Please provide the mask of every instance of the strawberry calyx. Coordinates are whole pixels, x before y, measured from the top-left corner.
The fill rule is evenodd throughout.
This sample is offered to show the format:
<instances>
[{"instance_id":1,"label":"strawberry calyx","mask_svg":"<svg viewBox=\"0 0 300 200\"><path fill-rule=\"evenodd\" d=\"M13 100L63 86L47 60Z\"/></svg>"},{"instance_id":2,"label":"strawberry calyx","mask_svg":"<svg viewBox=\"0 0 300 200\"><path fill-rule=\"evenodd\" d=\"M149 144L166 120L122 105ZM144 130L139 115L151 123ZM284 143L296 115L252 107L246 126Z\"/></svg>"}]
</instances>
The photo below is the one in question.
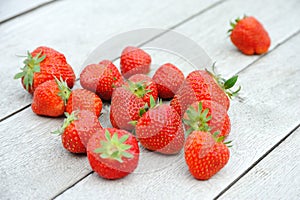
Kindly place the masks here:
<instances>
[{"instance_id":1,"label":"strawberry calyx","mask_svg":"<svg viewBox=\"0 0 300 200\"><path fill-rule=\"evenodd\" d=\"M64 113L66 117L64 120L63 125L57 130L52 132L53 134L57 134L59 135L63 134L65 130L73 121L78 120L77 116L79 111L77 110L78 111L74 111L70 114L67 112Z\"/></svg>"},{"instance_id":2,"label":"strawberry calyx","mask_svg":"<svg viewBox=\"0 0 300 200\"><path fill-rule=\"evenodd\" d=\"M191 108L187 109L186 113L188 117L188 119L183 119L183 122L190 127L186 132L187 135L194 131L202 131L207 132L211 130L211 129L208 124L212 117L210 116L208 116L209 110L208 108L207 108L203 110L202 102L199 102L198 107L198 111L191 106L189 107Z\"/></svg>"},{"instance_id":3,"label":"strawberry calyx","mask_svg":"<svg viewBox=\"0 0 300 200\"><path fill-rule=\"evenodd\" d=\"M59 90L58 96L60 96L64 102L65 106L66 105L71 93L71 89L68 86L66 82L66 81L63 80L61 76L59 81L55 76L54 78L56 83L57 83Z\"/></svg>"},{"instance_id":4,"label":"strawberry calyx","mask_svg":"<svg viewBox=\"0 0 300 200\"><path fill-rule=\"evenodd\" d=\"M212 67L212 72L207 69L205 69L213 78L220 87L231 100L234 96L237 96L239 91L241 90L241 86L239 86L237 90L234 91L230 88L233 88L236 83L238 79L238 75L235 75L228 79L227 80L220 75L222 74L217 74L215 71L215 62Z\"/></svg>"},{"instance_id":5,"label":"strawberry calyx","mask_svg":"<svg viewBox=\"0 0 300 200\"><path fill-rule=\"evenodd\" d=\"M212 136L217 143L223 142L223 144L225 144L228 148L232 147L231 142L233 141L230 141L224 142L225 136L219 136L220 132L218 131L214 133L213 132Z\"/></svg>"},{"instance_id":6,"label":"strawberry calyx","mask_svg":"<svg viewBox=\"0 0 300 200\"><path fill-rule=\"evenodd\" d=\"M146 87L148 86L145 81L137 82L133 82L129 80L127 81L129 86L128 87L129 90L135 95L140 98L142 98L148 93L153 91L151 90L147 90Z\"/></svg>"},{"instance_id":7,"label":"strawberry calyx","mask_svg":"<svg viewBox=\"0 0 300 200\"><path fill-rule=\"evenodd\" d=\"M14 80L15 79L23 78L23 83L27 91L28 91L32 88L33 84L33 79L34 73L39 73L40 71L40 64L46 57L46 55L42 55L41 56L42 52L40 52L33 57L31 53L28 50L27 54L27 58L22 62L26 65L22 68L21 67L22 72L18 73L14 76Z\"/></svg>"},{"instance_id":8,"label":"strawberry calyx","mask_svg":"<svg viewBox=\"0 0 300 200\"><path fill-rule=\"evenodd\" d=\"M248 16L244 15L241 19L240 17L237 18L233 21L231 21L229 22L231 27L227 32L227 33L231 33L234 29L239 21L241 21L241 20L246 18Z\"/></svg>"},{"instance_id":9,"label":"strawberry calyx","mask_svg":"<svg viewBox=\"0 0 300 200\"><path fill-rule=\"evenodd\" d=\"M127 152L132 146L133 145L124 144L125 141L129 138L129 134L123 136L119 138L117 133L114 133L111 138L111 136L109 131L107 130L105 130L105 139L107 140L102 140L100 141L101 147L95 149L94 152L101 155L99 156L104 159L112 159L117 161L121 163L123 163L122 157L129 158L133 158L133 156L131 153Z\"/></svg>"}]
</instances>

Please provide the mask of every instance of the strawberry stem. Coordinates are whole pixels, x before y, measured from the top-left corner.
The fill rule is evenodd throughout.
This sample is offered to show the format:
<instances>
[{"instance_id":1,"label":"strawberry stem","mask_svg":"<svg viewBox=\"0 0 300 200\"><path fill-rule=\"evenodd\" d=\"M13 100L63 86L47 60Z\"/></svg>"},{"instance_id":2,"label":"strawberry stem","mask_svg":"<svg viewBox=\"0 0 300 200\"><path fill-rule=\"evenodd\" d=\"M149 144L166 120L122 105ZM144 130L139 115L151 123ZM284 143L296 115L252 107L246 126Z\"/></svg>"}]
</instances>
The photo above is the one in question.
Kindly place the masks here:
<instances>
[{"instance_id":1,"label":"strawberry stem","mask_svg":"<svg viewBox=\"0 0 300 200\"><path fill-rule=\"evenodd\" d=\"M60 91L58 94L58 96L60 96L64 102L65 106L66 105L71 93L71 89L68 86L66 82L66 81L63 80L61 76L59 81L55 76L54 78L57 84Z\"/></svg>"},{"instance_id":2,"label":"strawberry stem","mask_svg":"<svg viewBox=\"0 0 300 200\"><path fill-rule=\"evenodd\" d=\"M123 157L128 158L133 158L133 156L131 153L127 152L132 146L124 143L129 137L129 134L123 136L119 138L117 133L114 133L111 138L111 136L110 132L107 130L105 130L105 137L106 141L101 139L100 144L102 146L94 150L95 153L99 153L101 158L106 159L111 159L116 160L121 163L124 161L122 159Z\"/></svg>"},{"instance_id":3,"label":"strawberry stem","mask_svg":"<svg viewBox=\"0 0 300 200\"><path fill-rule=\"evenodd\" d=\"M188 124L189 128L186 133L188 135L192 132L196 130L200 131L204 131L206 132L211 130L211 129L208 124L212 117L211 116L207 116L209 112L209 109L207 108L203 110L202 102L199 102L197 110L193 109L195 108L191 106L190 107L186 112L188 119L183 119L183 121L187 126Z\"/></svg>"},{"instance_id":4,"label":"strawberry stem","mask_svg":"<svg viewBox=\"0 0 300 200\"><path fill-rule=\"evenodd\" d=\"M33 84L33 79L34 73L39 73L40 71L40 64L46 57L46 55L41 55L42 52L39 52L34 58L32 55L28 50L27 54L27 58L22 62L26 65L22 68L21 67L22 72L18 73L14 76L14 80L15 79L23 78L23 84L24 84L27 91L32 88Z\"/></svg>"},{"instance_id":5,"label":"strawberry stem","mask_svg":"<svg viewBox=\"0 0 300 200\"><path fill-rule=\"evenodd\" d=\"M74 111L70 114L67 112L64 113L66 117L64 120L63 125L57 130L50 133L55 134L61 135L62 134L63 134L65 130L73 121L78 120L77 116L79 111Z\"/></svg>"},{"instance_id":6,"label":"strawberry stem","mask_svg":"<svg viewBox=\"0 0 300 200\"><path fill-rule=\"evenodd\" d=\"M239 91L241 90L241 86L239 86L237 90L233 91L232 89L236 83L238 79L238 75L235 75L233 76L227 80L222 77L221 74L217 74L215 71L215 62L212 67L212 72L206 69L207 72L213 77L216 82L229 98L232 99L232 97L237 96Z\"/></svg>"}]
</instances>

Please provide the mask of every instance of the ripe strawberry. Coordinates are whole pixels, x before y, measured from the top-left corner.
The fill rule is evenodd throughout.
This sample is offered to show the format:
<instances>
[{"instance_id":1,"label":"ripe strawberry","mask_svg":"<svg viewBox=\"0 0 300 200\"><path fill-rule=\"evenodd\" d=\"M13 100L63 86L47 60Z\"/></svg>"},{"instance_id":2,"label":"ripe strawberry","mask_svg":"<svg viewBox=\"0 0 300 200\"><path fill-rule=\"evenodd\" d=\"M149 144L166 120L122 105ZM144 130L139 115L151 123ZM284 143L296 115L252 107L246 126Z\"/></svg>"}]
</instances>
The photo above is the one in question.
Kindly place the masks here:
<instances>
[{"instance_id":1,"label":"ripe strawberry","mask_svg":"<svg viewBox=\"0 0 300 200\"><path fill-rule=\"evenodd\" d=\"M97 133L92 136L88 143L87 150L87 154L90 165L93 170L100 176L107 179L116 179L124 177L133 172L136 168L138 164L139 156L139 148L138 143L134 136L125 130L121 130L113 128L108 128L97 132Z\"/></svg>"},{"instance_id":2,"label":"ripe strawberry","mask_svg":"<svg viewBox=\"0 0 300 200\"><path fill-rule=\"evenodd\" d=\"M227 137L230 132L231 126L229 117L227 113L227 110L221 105L215 102L208 100L203 100L199 102L194 102L187 110L184 115L183 120L186 126L185 126L188 134L196 130L199 131L209 131L213 133L218 132L220 132L219 136Z\"/></svg>"},{"instance_id":3,"label":"ripe strawberry","mask_svg":"<svg viewBox=\"0 0 300 200\"><path fill-rule=\"evenodd\" d=\"M195 131L190 134L187 139L184 147L185 155L185 159L187 164L189 168L190 173L197 179L203 180L207 180L223 168L227 163L229 159L230 155L229 148L225 145L231 142L223 143L223 137L216 138L218 137L208 132L199 131Z\"/></svg>"},{"instance_id":4,"label":"ripe strawberry","mask_svg":"<svg viewBox=\"0 0 300 200\"><path fill-rule=\"evenodd\" d=\"M75 89L77 90L73 90L70 95L65 109L70 115L73 111L78 110L88 110L95 113L96 116L99 117L102 109L102 102L100 98L94 93L88 90L84 89Z\"/></svg>"},{"instance_id":5,"label":"ripe strawberry","mask_svg":"<svg viewBox=\"0 0 300 200\"><path fill-rule=\"evenodd\" d=\"M240 87L234 92L230 90L236 82L239 77L236 75L227 80L223 79L220 75L216 75L206 70L198 70L190 73L187 77L182 85L176 94L176 98L171 104L179 113L182 116L190 104L191 105L194 101L209 100L214 101L218 103L223 106L228 111L230 104L229 98L231 98L237 94L241 88ZM180 105L174 105L178 103ZM178 110L180 107L180 111Z\"/></svg>"},{"instance_id":6,"label":"ripe strawberry","mask_svg":"<svg viewBox=\"0 0 300 200\"><path fill-rule=\"evenodd\" d=\"M83 70L80 75L80 83L83 88L89 90L93 92L96 92L97 95L104 100L111 100L112 93L115 87L117 87L123 84L123 79L120 73L116 67L111 61L107 60L103 60L98 64L93 64L86 66Z\"/></svg>"},{"instance_id":7,"label":"ripe strawberry","mask_svg":"<svg viewBox=\"0 0 300 200\"><path fill-rule=\"evenodd\" d=\"M49 80L39 85L36 89L33 96L33 100L31 106L33 112L39 115L42 115L54 117L60 116L64 113L65 107L65 105L70 95L71 91L68 87L66 82L63 81L61 77L60 82L59 80L55 78L55 80Z\"/></svg>"},{"instance_id":8,"label":"ripe strawberry","mask_svg":"<svg viewBox=\"0 0 300 200\"><path fill-rule=\"evenodd\" d=\"M97 117L93 112L86 110L83 110L79 111L73 111L70 115L69 113L65 113L65 114L67 118L65 119L63 124L60 129L54 132L53 133L61 135L64 148L73 153L86 153L86 147L89 140L91 136L100 130L102 130L102 128L99 121Z\"/></svg>"},{"instance_id":9,"label":"ripe strawberry","mask_svg":"<svg viewBox=\"0 0 300 200\"><path fill-rule=\"evenodd\" d=\"M150 72L151 59L150 55L141 49L136 47L132 47L130 46L124 49L121 55L120 63L120 67L122 75L126 78L128 78L133 75L136 74L146 74Z\"/></svg>"},{"instance_id":10,"label":"ripe strawberry","mask_svg":"<svg viewBox=\"0 0 300 200\"><path fill-rule=\"evenodd\" d=\"M68 83L68 87L72 88L74 84L76 78L72 67L68 64L64 55L58 52L51 48L42 46L37 48L31 53L28 52L28 56L24 61L25 67L21 68L22 72L16 74L14 78L17 79L21 78L23 87L30 93L32 94L39 85L49 80L54 80L54 77L60 77Z\"/></svg>"},{"instance_id":11,"label":"ripe strawberry","mask_svg":"<svg viewBox=\"0 0 300 200\"><path fill-rule=\"evenodd\" d=\"M244 18L240 19L239 18L234 21L236 22L231 22L232 29L229 30L232 43L243 53L247 55L260 54L266 53L268 50L270 46L271 41L269 36L267 32L264 28L262 24L255 18L253 17L249 17L245 16Z\"/></svg>"},{"instance_id":12,"label":"ripe strawberry","mask_svg":"<svg viewBox=\"0 0 300 200\"><path fill-rule=\"evenodd\" d=\"M114 90L112 97L110 112L110 119L113 126L113 127L128 130L133 130L134 128L129 122L139 119L141 114L141 110L143 110L145 106L145 103L142 98L139 97L132 93L128 87L124 86L123 87L119 87Z\"/></svg>"},{"instance_id":13,"label":"ripe strawberry","mask_svg":"<svg viewBox=\"0 0 300 200\"><path fill-rule=\"evenodd\" d=\"M158 97L158 93L156 85L152 80L151 78L146 75L142 74L136 74L130 77L128 82L129 88L135 95L143 99L143 101L149 105L150 107L150 96L154 96L152 97L156 100Z\"/></svg>"},{"instance_id":14,"label":"ripe strawberry","mask_svg":"<svg viewBox=\"0 0 300 200\"><path fill-rule=\"evenodd\" d=\"M179 152L182 148L184 143L184 132L180 116L177 113L171 106L164 104L159 105L155 105L154 99L151 96L151 106L149 110L136 122L135 132L138 139L143 146L148 149L153 151L157 151L164 154L175 154Z\"/></svg>"},{"instance_id":15,"label":"ripe strawberry","mask_svg":"<svg viewBox=\"0 0 300 200\"><path fill-rule=\"evenodd\" d=\"M170 63L167 63L158 68L153 77L154 82L157 84L158 93L160 98L168 99L174 97L174 95L180 87L184 81L184 74L175 66Z\"/></svg>"}]
</instances>

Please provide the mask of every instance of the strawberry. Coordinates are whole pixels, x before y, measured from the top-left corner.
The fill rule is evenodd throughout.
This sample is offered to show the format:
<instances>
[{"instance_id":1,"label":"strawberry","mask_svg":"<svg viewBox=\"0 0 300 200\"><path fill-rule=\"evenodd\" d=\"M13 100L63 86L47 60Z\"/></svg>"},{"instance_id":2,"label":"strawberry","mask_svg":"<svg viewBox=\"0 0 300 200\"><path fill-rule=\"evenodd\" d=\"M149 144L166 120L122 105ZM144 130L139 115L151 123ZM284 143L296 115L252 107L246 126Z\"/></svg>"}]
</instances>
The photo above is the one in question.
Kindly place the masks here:
<instances>
[{"instance_id":1,"label":"strawberry","mask_svg":"<svg viewBox=\"0 0 300 200\"><path fill-rule=\"evenodd\" d=\"M142 146L150 150L159 152L163 154L175 154L179 152L182 148L184 143L184 132L180 116L178 114L171 106L164 104L155 105L155 100L151 97L151 107L136 123L135 131L136 135Z\"/></svg>"},{"instance_id":2,"label":"strawberry","mask_svg":"<svg viewBox=\"0 0 300 200\"><path fill-rule=\"evenodd\" d=\"M229 159L230 155L229 148L225 145L231 142L223 143L224 137L217 137L217 134L212 134L208 132L198 131L193 131L188 137L184 146L185 160L189 168L190 173L197 179L202 180L207 180L223 168L227 163Z\"/></svg>"},{"instance_id":3,"label":"strawberry","mask_svg":"<svg viewBox=\"0 0 300 200\"><path fill-rule=\"evenodd\" d=\"M102 109L102 102L100 98L94 93L88 90L84 89L75 89L77 90L73 90L70 95L67 103L65 111L69 113L70 115L73 111L78 110L88 110L95 113L96 116L99 117Z\"/></svg>"},{"instance_id":4,"label":"strawberry","mask_svg":"<svg viewBox=\"0 0 300 200\"><path fill-rule=\"evenodd\" d=\"M184 74L175 66L170 63L167 63L158 68L153 77L154 82L156 83L159 95L160 98L169 99L174 97L174 95L180 87L184 81Z\"/></svg>"},{"instance_id":5,"label":"strawberry","mask_svg":"<svg viewBox=\"0 0 300 200\"><path fill-rule=\"evenodd\" d=\"M231 28L228 32L230 33L230 38L233 44L243 53L247 55L260 54L266 53L268 50L270 46L271 41L267 31L265 30L263 26L257 19L253 17L249 17L245 16L244 18L240 19L239 18L234 21L236 22L231 22L232 30Z\"/></svg>"},{"instance_id":6,"label":"strawberry","mask_svg":"<svg viewBox=\"0 0 300 200\"><path fill-rule=\"evenodd\" d=\"M138 143L136 139L133 135L126 131L113 128L107 128L99 131L91 137L88 143L87 150L87 154L90 165L93 170L101 177L108 179L117 179L122 178L133 172L136 168L138 164L139 156L139 148Z\"/></svg>"},{"instance_id":7,"label":"strawberry","mask_svg":"<svg viewBox=\"0 0 300 200\"><path fill-rule=\"evenodd\" d=\"M131 76L128 81L129 89L137 96L143 99L143 101L149 105L150 107L150 96L154 96L152 97L156 100L158 97L158 93L156 85L152 80L151 78L146 75L142 74L136 74L132 76Z\"/></svg>"},{"instance_id":8,"label":"strawberry","mask_svg":"<svg viewBox=\"0 0 300 200\"><path fill-rule=\"evenodd\" d=\"M60 129L52 133L56 134L60 134L62 139L62 143L65 149L73 153L86 153L86 147L89 140L91 136L97 132L97 131L102 130L102 128L99 121L97 117L93 112L86 110L83 110L79 111L73 111L70 115L69 113L65 113L65 114L67 118L65 119L63 124Z\"/></svg>"},{"instance_id":9,"label":"strawberry","mask_svg":"<svg viewBox=\"0 0 300 200\"><path fill-rule=\"evenodd\" d=\"M120 67L122 75L126 78L128 78L133 75L136 74L146 74L150 72L151 59L150 55L141 49L136 47L132 47L130 46L125 48L122 52L120 62Z\"/></svg>"},{"instance_id":10,"label":"strawberry","mask_svg":"<svg viewBox=\"0 0 300 200\"><path fill-rule=\"evenodd\" d=\"M55 80L49 80L39 85L36 89L33 96L33 100L31 106L33 112L39 115L42 115L54 117L60 116L64 113L65 107L65 105L70 95L71 91L68 87L66 82L64 82L61 77L60 82L56 77Z\"/></svg>"},{"instance_id":11,"label":"strawberry","mask_svg":"<svg viewBox=\"0 0 300 200\"><path fill-rule=\"evenodd\" d=\"M228 117L227 111L223 106L215 102L208 100L202 100L202 101L191 104L190 108L188 108L183 117L183 120L186 125L186 129L188 134L195 130L200 131L209 131L213 133L218 132L220 132L219 136L227 137L230 132L231 127L230 122L229 115Z\"/></svg>"},{"instance_id":12,"label":"strawberry","mask_svg":"<svg viewBox=\"0 0 300 200\"><path fill-rule=\"evenodd\" d=\"M49 80L54 80L54 77L60 77L68 83L68 87L72 88L74 84L76 78L72 67L68 64L64 55L51 48L42 46L35 49L32 53L28 52L28 56L24 61L25 67L21 68L22 72L16 74L14 78L17 79L21 78L22 84L27 91L32 94L39 85Z\"/></svg>"},{"instance_id":13,"label":"strawberry","mask_svg":"<svg viewBox=\"0 0 300 200\"><path fill-rule=\"evenodd\" d=\"M120 73L116 67L111 61L107 60L103 60L98 64L93 64L86 66L83 70L80 75L80 83L83 88L89 90L93 92L96 92L97 95L104 100L111 100L112 93L115 87L117 87L123 84L123 79Z\"/></svg>"},{"instance_id":14,"label":"strawberry","mask_svg":"<svg viewBox=\"0 0 300 200\"><path fill-rule=\"evenodd\" d=\"M143 100L143 99L135 95L128 87L124 86L123 87L119 87L115 89L112 96L110 112L110 119L113 126L113 127L128 130L133 130L134 128L129 122L139 119L142 112L140 111L144 110L145 104L146 104Z\"/></svg>"},{"instance_id":15,"label":"strawberry","mask_svg":"<svg viewBox=\"0 0 300 200\"><path fill-rule=\"evenodd\" d=\"M229 109L230 103L229 99L236 95L241 90L240 86L237 91L232 92L230 88L232 88L236 82L239 77L236 75L227 80L226 80L219 75L215 75L215 72L212 73L206 70L198 70L190 73L187 77L182 85L176 94L176 98L171 104L179 113L182 116L190 104L196 101L207 100L211 100L216 102L223 106L227 110ZM182 110L177 110L180 108Z\"/></svg>"}]
</instances>

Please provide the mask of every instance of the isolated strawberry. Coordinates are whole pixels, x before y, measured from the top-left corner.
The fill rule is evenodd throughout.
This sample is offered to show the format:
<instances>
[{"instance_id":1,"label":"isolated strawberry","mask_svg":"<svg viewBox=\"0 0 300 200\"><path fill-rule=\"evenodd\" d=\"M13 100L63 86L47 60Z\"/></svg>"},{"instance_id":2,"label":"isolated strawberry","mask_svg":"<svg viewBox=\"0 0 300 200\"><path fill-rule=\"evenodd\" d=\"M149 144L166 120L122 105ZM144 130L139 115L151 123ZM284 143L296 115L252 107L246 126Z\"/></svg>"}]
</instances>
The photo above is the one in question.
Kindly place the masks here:
<instances>
[{"instance_id":1,"label":"isolated strawberry","mask_svg":"<svg viewBox=\"0 0 300 200\"><path fill-rule=\"evenodd\" d=\"M229 99L236 95L240 91L240 87L235 91L231 91L231 89L235 84L239 76L236 75L227 80L226 80L218 75L213 71L213 73L206 70L197 70L190 73L187 77L182 85L176 94L176 98L171 104L179 113L182 116L186 110L192 103L196 101L207 100L211 100L216 102L223 106L227 110L229 109L230 103ZM178 109L182 109L179 111Z\"/></svg>"},{"instance_id":2,"label":"isolated strawberry","mask_svg":"<svg viewBox=\"0 0 300 200\"><path fill-rule=\"evenodd\" d=\"M136 168L138 164L139 156L139 148L138 143L134 136L125 130L121 130L113 128L108 128L97 132L97 133L92 136L88 143L87 150L87 154L90 165L93 170L101 177L108 179L117 179L122 178L133 172Z\"/></svg>"},{"instance_id":3,"label":"isolated strawberry","mask_svg":"<svg viewBox=\"0 0 300 200\"><path fill-rule=\"evenodd\" d=\"M223 143L224 137L218 137L217 134L212 134L209 132L197 131L193 131L188 137L184 146L185 160L189 168L190 173L197 179L202 180L207 180L223 168L227 163L229 159L230 155L229 148L225 145L231 142Z\"/></svg>"},{"instance_id":4,"label":"isolated strawberry","mask_svg":"<svg viewBox=\"0 0 300 200\"><path fill-rule=\"evenodd\" d=\"M266 53L268 50L270 46L271 41L267 31L265 30L263 26L256 18L246 16L241 19L237 18L235 22L231 22L230 24L232 28L228 31L230 33L230 37L233 44L243 53L247 55L260 54Z\"/></svg>"},{"instance_id":5,"label":"isolated strawberry","mask_svg":"<svg viewBox=\"0 0 300 200\"><path fill-rule=\"evenodd\" d=\"M129 122L139 119L141 114L142 114L141 111L144 110L146 104L143 100L143 99L135 95L128 87L124 86L123 87L119 87L115 89L112 96L110 112L110 120L113 127L128 130L133 130L134 128Z\"/></svg>"},{"instance_id":6,"label":"isolated strawberry","mask_svg":"<svg viewBox=\"0 0 300 200\"><path fill-rule=\"evenodd\" d=\"M141 144L146 148L150 150L159 152L165 154L175 154L179 152L182 148L184 143L184 132L183 127L180 116L177 113L171 106L164 104L160 104L156 105L153 98L151 96L151 106L149 110L136 122L135 131L137 137Z\"/></svg>"},{"instance_id":7,"label":"isolated strawberry","mask_svg":"<svg viewBox=\"0 0 300 200\"><path fill-rule=\"evenodd\" d=\"M115 87L117 87L123 84L123 79L120 73L116 67L111 61L107 60L103 60L98 64L93 64L86 66L83 70L80 75L80 83L82 87L86 89L96 93L101 99L106 100L111 100L112 93Z\"/></svg>"},{"instance_id":8,"label":"isolated strawberry","mask_svg":"<svg viewBox=\"0 0 300 200\"><path fill-rule=\"evenodd\" d=\"M222 136L226 137L230 133L231 127L229 116L228 117L227 111L224 107L216 102L208 100L203 100L199 102L194 102L187 110L184 115L183 120L188 134L196 130L199 131L209 131L213 133L217 132L221 133L217 136Z\"/></svg>"},{"instance_id":9,"label":"isolated strawberry","mask_svg":"<svg viewBox=\"0 0 300 200\"><path fill-rule=\"evenodd\" d=\"M31 106L32 109L35 114L41 115L55 117L63 115L63 114L65 110L65 106L70 95L71 91L68 87L66 82L62 80L62 78L61 77L60 82L56 77L55 80L49 80L39 85L36 89L33 96L33 100Z\"/></svg>"},{"instance_id":10,"label":"isolated strawberry","mask_svg":"<svg viewBox=\"0 0 300 200\"><path fill-rule=\"evenodd\" d=\"M38 86L43 83L49 80L54 80L54 77L60 77L68 83L68 87L72 88L74 84L76 78L72 67L68 64L64 55L49 47L41 46L36 49L31 53L28 52L28 56L24 61L25 67L21 68L22 72L16 74L14 78L17 79L21 78L23 87L30 93L33 93Z\"/></svg>"},{"instance_id":11,"label":"isolated strawberry","mask_svg":"<svg viewBox=\"0 0 300 200\"><path fill-rule=\"evenodd\" d=\"M170 63L166 63L158 68L153 77L153 81L156 83L158 91L159 97L162 98L166 99L173 98L175 94L180 87L184 81L184 75L177 67Z\"/></svg>"},{"instance_id":12,"label":"isolated strawberry","mask_svg":"<svg viewBox=\"0 0 300 200\"><path fill-rule=\"evenodd\" d=\"M73 111L78 110L88 110L92 112L98 117L99 117L102 109L102 102L100 98L94 93L88 90L84 89L77 89L72 91L67 102L65 111L69 113L70 115Z\"/></svg>"},{"instance_id":13,"label":"isolated strawberry","mask_svg":"<svg viewBox=\"0 0 300 200\"><path fill-rule=\"evenodd\" d=\"M74 111L70 114L66 112L65 114L67 118L64 120L63 124L60 129L52 133L56 134L60 134L62 138L62 143L64 147L64 148L73 153L86 153L86 147L89 140L91 136L100 130L102 130L102 128L99 121L97 117L93 112L86 110L82 110L78 111Z\"/></svg>"},{"instance_id":14,"label":"isolated strawberry","mask_svg":"<svg viewBox=\"0 0 300 200\"><path fill-rule=\"evenodd\" d=\"M156 85L152 80L151 78L146 75L142 74L135 74L128 79L128 85L130 90L137 96L143 99L143 101L149 105L150 107L150 96L151 96L156 100L158 97L158 93Z\"/></svg>"},{"instance_id":15,"label":"isolated strawberry","mask_svg":"<svg viewBox=\"0 0 300 200\"><path fill-rule=\"evenodd\" d=\"M143 50L139 48L130 46L125 48L122 52L120 62L120 67L122 75L126 78L128 78L133 75L136 74L146 74L150 72L151 58L149 54L148 54Z\"/></svg>"}]
</instances>

